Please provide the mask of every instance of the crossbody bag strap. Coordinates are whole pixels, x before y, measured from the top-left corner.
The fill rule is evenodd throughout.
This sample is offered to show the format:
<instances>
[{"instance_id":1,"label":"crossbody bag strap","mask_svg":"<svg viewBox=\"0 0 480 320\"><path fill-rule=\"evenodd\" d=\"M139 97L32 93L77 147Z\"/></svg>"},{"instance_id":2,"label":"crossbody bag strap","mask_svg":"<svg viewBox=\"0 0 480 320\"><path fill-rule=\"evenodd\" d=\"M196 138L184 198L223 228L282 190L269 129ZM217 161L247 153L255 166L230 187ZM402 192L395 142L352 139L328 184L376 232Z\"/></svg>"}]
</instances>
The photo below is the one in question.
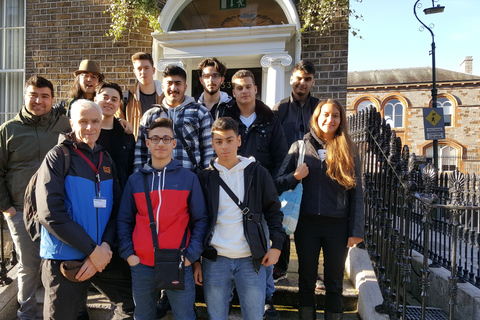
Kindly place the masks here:
<instances>
[{"instance_id":1,"label":"crossbody bag strap","mask_svg":"<svg viewBox=\"0 0 480 320\"><path fill-rule=\"evenodd\" d=\"M193 167L195 170L198 166L198 164L194 155L193 152L190 147L187 143L183 136L179 130L178 127L175 127L175 132L178 139L180 139L185 151L186 151L188 156L190 160L193 165Z\"/></svg>"},{"instance_id":2,"label":"crossbody bag strap","mask_svg":"<svg viewBox=\"0 0 480 320\"><path fill-rule=\"evenodd\" d=\"M156 224L154 219L152 203L151 204L151 199L149 191L148 180L148 175L143 173L144 190L148 211L150 222L149 226L151 230L154 248L159 248L158 238L156 230ZM187 239L187 234L188 224L187 224L182 241L180 248L185 248Z\"/></svg>"},{"instance_id":3,"label":"crossbody bag strap","mask_svg":"<svg viewBox=\"0 0 480 320\"><path fill-rule=\"evenodd\" d=\"M154 248L159 248L158 238L156 230L156 225L153 214L153 209L150 196L148 182L148 176L147 174L143 174L144 189L147 205L150 222L149 226L151 230Z\"/></svg>"},{"instance_id":4,"label":"crossbody bag strap","mask_svg":"<svg viewBox=\"0 0 480 320\"><path fill-rule=\"evenodd\" d=\"M219 184L229 196L237 205L240 209L243 215L244 215L248 218L251 219L253 214L251 213L249 208L243 204L228 186L225 182L220 176L221 175L217 174L215 176Z\"/></svg>"}]
</instances>

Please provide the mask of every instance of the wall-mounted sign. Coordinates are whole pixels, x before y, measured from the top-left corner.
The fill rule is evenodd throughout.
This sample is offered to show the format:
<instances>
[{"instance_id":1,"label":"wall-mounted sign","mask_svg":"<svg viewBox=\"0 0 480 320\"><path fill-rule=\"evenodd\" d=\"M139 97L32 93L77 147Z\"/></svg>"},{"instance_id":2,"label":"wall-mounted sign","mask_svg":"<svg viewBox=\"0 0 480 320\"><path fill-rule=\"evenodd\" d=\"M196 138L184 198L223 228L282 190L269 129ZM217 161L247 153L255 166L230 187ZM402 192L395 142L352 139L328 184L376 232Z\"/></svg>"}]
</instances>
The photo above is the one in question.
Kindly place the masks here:
<instances>
[{"instance_id":1,"label":"wall-mounted sign","mask_svg":"<svg viewBox=\"0 0 480 320\"><path fill-rule=\"evenodd\" d=\"M228 9L234 9L245 8L246 6L246 0L220 0L220 8L221 10Z\"/></svg>"},{"instance_id":2,"label":"wall-mounted sign","mask_svg":"<svg viewBox=\"0 0 480 320\"><path fill-rule=\"evenodd\" d=\"M443 112L443 108L423 108L424 128L425 140L434 140L445 139L445 129Z\"/></svg>"}]
</instances>

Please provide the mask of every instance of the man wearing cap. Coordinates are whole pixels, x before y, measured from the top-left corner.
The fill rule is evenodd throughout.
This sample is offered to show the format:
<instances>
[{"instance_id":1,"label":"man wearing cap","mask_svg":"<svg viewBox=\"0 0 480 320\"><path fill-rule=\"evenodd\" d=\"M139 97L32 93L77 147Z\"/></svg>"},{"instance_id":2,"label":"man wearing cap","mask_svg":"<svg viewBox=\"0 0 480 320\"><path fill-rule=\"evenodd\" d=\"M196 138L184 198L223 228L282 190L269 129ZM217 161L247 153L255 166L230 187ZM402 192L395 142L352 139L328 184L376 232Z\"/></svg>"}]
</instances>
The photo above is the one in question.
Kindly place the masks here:
<instances>
[{"instance_id":1,"label":"man wearing cap","mask_svg":"<svg viewBox=\"0 0 480 320\"><path fill-rule=\"evenodd\" d=\"M79 69L74 72L75 78L74 82L69 91L69 99L61 101L60 103L55 106L55 108L59 108L65 115L69 116L70 112L70 108L73 102L78 99L84 99L93 100L95 96L95 90L98 83L103 81L105 77L101 72L99 65L95 61L89 60L83 60L80 64Z\"/></svg>"},{"instance_id":2,"label":"man wearing cap","mask_svg":"<svg viewBox=\"0 0 480 320\"><path fill-rule=\"evenodd\" d=\"M39 253L39 242L31 239L25 227L23 217L24 193L29 180L39 167L48 151L56 144L60 133L70 131L69 119L52 108L54 96L54 91L52 83L46 79L38 76L32 76L26 83L24 91L24 98L25 104L13 119L4 123L0 128L0 208L9 227L19 260L18 277L18 292L17 297L20 307L17 313L18 319L35 319L37 311L36 291L38 286L41 261Z\"/></svg>"}]
</instances>

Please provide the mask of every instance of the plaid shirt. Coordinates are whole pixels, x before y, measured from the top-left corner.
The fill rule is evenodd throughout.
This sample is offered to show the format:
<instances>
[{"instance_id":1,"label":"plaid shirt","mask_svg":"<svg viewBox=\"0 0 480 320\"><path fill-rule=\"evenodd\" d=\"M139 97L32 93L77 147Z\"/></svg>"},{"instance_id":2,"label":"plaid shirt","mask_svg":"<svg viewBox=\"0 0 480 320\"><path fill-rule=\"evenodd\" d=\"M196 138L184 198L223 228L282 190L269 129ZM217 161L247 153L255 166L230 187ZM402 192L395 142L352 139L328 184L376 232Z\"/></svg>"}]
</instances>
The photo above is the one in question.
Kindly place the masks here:
<instances>
[{"instance_id":1,"label":"plaid shirt","mask_svg":"<svg viewBox=\"0 0 480 320\"><path fill-rule=\"evenodd\" d=\"M192 97L186 96L184 102L175 108L166 107L165 100L162 107L154 107L147 111L143 116L140 123L138 138L135 148L134 169L135 172L149 160L150 152L145 143L147 137L147 133L150 123L156 119L161 117L173 119L174 127L180 130L187 144L193 152L198 165L202 169L208 167L210 159L214 156L211 139L211 128L213 121L210 112L205 107L200 104L196 103ZM177 138L177 146L173 150L172 157L181 162L183 167L193 171L193 165L181 141Z\"/></svg>"}]
</instances>

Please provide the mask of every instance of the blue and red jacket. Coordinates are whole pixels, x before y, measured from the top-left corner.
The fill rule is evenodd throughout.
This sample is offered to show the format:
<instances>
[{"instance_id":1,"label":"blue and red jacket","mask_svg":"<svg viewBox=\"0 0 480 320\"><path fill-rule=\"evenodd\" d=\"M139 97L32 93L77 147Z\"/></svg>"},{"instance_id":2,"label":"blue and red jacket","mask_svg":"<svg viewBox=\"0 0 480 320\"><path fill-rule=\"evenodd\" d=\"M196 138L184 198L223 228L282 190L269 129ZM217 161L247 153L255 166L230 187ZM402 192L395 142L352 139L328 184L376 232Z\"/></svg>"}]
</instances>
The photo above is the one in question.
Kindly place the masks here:
<instances>
[{"instance_id":1,"label":"blue and red jacket","mask_svg":"<svg viewBox=\"0 0 480 320\"><path fill-rule=\"evenodd\" d=\"M117 224L120 256L125 259L134 254L140 258L140 263L150 266L154 266L154 251L149 217L144 190L143 175L148 175L149 189L157 231L159 245L161 249L176 249L180 248L184 233L187 228L187 242L186 257L192 263L199 258L203 250L203 242L207 231L208 221L204 197L197 176L187 169L183 168L179 160L172 160L163 170L157 171L147 163L137 172L130 176L125 187L118 215Z\"/></svg>"},{"instance_id":2,"label":"blue and red jacket","mask_svg":"<svg viewBox=\"0 0 480 320\"><path fill-rule=\"evenodd\" d=\"M97 245L106 242L113 248L116 241L116 215L121 195L114 164L108 153L103 152L101 145L95 145L93 150L85 143L76 141L72 134L60 136L62 143L69 148L70 163L67 175L64 177L64 165L65 157L63 152L57 152L52 149L46 156L39 170L36 191L37 207L39 220L42 225L40 249L40 256L45 259L66 260L82 260L93 252ZM90 166L74 149L76 149L85 155L99 170L100 182L97 181L95 172ZM105 200L106 204L105 208L94 207L94 198L101 198ZM99 165L102 152L102 163Z\"/></svg>"}]
</instances>

